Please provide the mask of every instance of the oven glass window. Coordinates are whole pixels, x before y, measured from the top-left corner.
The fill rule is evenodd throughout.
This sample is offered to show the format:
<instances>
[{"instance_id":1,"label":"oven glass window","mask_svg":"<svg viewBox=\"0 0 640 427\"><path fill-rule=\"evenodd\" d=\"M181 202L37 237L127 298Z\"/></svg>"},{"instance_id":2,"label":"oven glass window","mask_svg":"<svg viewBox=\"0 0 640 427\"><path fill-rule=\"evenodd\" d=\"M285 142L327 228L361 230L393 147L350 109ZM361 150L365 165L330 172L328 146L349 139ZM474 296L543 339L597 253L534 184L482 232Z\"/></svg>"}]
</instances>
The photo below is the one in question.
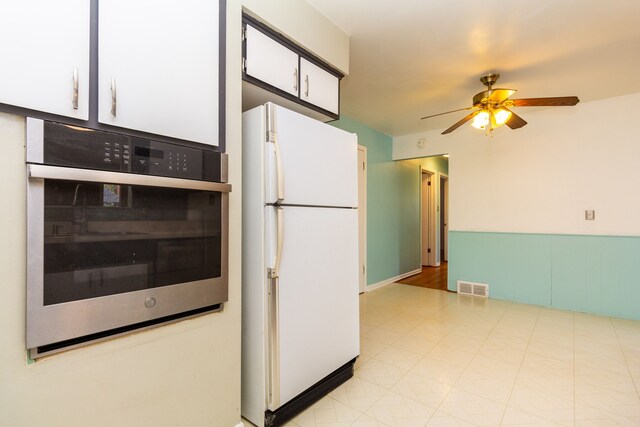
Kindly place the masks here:
<instances>
[{"instance_id":1,"label":"oven glass window","mask_svg":"<svg viewBox=\"0 0 640 427\"><path fill-rule=\"evenodd\" d=\"M55 180L45 180L44 221L44 304L49 305L213 278L221 277L221 193L207 191Z\"/></svg>"}]
</instances>

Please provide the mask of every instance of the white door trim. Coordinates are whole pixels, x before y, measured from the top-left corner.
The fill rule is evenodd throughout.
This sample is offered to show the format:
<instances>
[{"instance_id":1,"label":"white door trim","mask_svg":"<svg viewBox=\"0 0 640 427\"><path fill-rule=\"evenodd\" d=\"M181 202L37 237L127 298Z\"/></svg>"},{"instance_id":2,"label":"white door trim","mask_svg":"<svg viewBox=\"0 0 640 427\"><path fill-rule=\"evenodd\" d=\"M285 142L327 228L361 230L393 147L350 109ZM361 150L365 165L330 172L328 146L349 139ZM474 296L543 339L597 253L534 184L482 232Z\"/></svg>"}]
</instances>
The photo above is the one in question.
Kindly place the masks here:
<instances>
[{"instance_id":1,"label":"white door trim","mask_svg":"<svg viewBox=\"0 0 640 427\"><path fill-rule=\"evenodd\" d=\"M420 252L421 266L429 266L429 254L425 249L427 245L427 241L429 240L429 227L424 225L429 223L429 201L430 197L425 197L425 192L428 191L425 186L425 183L433 176L424 170L421 170L420 193Z\"/></svg>"},{"instance_id":2,"label":"white door trim","mask_svg":"<svg viewBox=\"0 0 640 427\"><path fill-rule=\"evenodd\" d=\"M436 255L438 248L436 236L436 220L437 216L436 189L438 181L438 176L437 172L425 168L421 166L421 177L425 175L429 175L431 182L430 190L428 192L429 196L428 205L428 217L427 221L428 225L428 246L431 250L427 255L426 259L427 263L425 265L423 258L424 245L422 232L424 227L422 214L423 212L423 195L424 191L422 181L421 182L420 190L421 220L421 260L423 265L431 266L435 266L439 265Z\"/></svg>"},{"instance_id":3,"label":"white door trim","mask_svg":"<svg viewBox=\"0 0 640 427\"><path fill-rule=\"evenodd\" d=\"M448 241L449 219L449 179L448 174L440 173L440 178L444 180L444 184L440 188L440 192L442 192L443 205L441 208L441 219L440 219L443 225L444 233L443 239L442 239L444 243L443 248L443 252L444 256L442 261L448 261ZM440 179L439 182L443 182ZM445 215L442 215L443 211Z\"/></svg>"}]
</instances>

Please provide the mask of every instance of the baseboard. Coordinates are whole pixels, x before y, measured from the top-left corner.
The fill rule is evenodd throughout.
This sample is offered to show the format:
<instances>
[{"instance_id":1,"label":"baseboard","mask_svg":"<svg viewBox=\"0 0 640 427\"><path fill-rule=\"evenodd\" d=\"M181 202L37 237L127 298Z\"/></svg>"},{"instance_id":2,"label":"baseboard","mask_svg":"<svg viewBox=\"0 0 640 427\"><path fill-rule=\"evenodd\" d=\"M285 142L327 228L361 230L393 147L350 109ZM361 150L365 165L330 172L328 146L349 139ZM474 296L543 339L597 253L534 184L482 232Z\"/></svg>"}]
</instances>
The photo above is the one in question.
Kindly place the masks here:
<instances>
[{"instance_id":1,"label":"baseboard","mask_svg":"<svg viewBox=\"0 0 640 427\"><path fill-rule=\"evenodd\" d=\"M407 277L417 274L421 273L422 269L418 267L418 269L393 277L365 287L365 292L370 292L381 288L385 286Z\"/></svg>"},{"instance_id":2,"label":"baseboard","mask_svg":"<svg viewBox=\"0 0 640 427\"><path fill-rule=\"evenodd\" d=\"M274 411L265 410L264 427L280 427L338 387L348 380L353 376L356 357L286 403Z\"/></svg>"}]
</instances>

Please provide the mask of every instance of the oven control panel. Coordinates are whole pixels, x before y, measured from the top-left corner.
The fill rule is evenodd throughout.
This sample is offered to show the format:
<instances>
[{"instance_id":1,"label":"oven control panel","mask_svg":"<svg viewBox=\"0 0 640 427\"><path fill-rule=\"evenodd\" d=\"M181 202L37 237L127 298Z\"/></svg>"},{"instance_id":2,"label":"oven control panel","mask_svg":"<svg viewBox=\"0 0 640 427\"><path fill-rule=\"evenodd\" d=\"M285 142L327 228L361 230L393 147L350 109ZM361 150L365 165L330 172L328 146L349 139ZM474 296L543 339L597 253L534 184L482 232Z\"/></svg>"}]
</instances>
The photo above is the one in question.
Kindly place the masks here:
<instances>
[{"instance_id":1,"label":"oven control panel","mask_svg":"<svg viewBox=\"0 0 640 427\"><path fill-rule=\"evenodd\" d=\"M113 171L199 180L225 182L222 154L201 148L158 141L98 130L89 129L52 122L44 121L42 155L44 164Z\"/></svg>"},{"instance_id":2,"label":"oven control panel","mask_svg":"<svg viewBox=\"0 0 640 427\"><path fill-rule=\"evenodd\" d=\"M113 164L121 167L115 170L120 170L129 171L130 169L131 153L131 145L129 141L113 141L106 139L104 142L104 157L103 162L107 165Z\"/></svg>"},{"instance_id":3,"label":"oven control panel","mask_svg":"<svg viewBox=\"0 0 640 427\"><path fill-rule=\"evenodd\" d=\"M201 151L193 148L180 146L149 140L144 140L136 138L132 138L131 157L132 161L131 166L131 171L137 173L185 178L192 179L199 179L202 175L202 170L203 164Z\"/></svg>"}]
</instances>

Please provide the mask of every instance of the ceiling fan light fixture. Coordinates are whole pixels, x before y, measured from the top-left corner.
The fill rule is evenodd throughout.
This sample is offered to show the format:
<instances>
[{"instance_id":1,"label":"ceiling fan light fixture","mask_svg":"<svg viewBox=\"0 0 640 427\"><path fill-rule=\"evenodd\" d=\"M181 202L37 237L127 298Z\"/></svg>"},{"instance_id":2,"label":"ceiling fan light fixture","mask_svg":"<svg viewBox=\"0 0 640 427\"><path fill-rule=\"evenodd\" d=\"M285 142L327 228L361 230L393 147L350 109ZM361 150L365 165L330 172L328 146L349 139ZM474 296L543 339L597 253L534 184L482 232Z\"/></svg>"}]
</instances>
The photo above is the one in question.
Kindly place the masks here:
<instances>
[{"instance_id":1,"label":"ceiling fan light fixture","mask_svg":"<svg viewBox=\"0 0 640 427\"><path fill-rule=\"evenodd\" d=\"M494 110L493 115L495 123L498 126L504 125L511 117L512 116L512 112L502 108L498 108L500 109Z\"/></svg>"},{"instance_id":2,"label":"ceiling fan light fixture","mask_svg":"<svg viewBox=\"0 0 640 427\"><path fill-rule=\"evenodd\" d=\"M490 121L490 116L489 111L485 110L481 110L474 118L472 124L473 127L477 129L484 130L489 123Z\"/></svg>"},{"instance_id":3,"label":"ceiling fan light fixture","mask_svg":"<svg viewBox=\"0 0 640 427\"><path fill-rule=\"evenodd\" d=\"M480 80L488 89L474 95L472 102L472 106L422 117L424 119L465 110L474 110L443 131L442 135L449 134L470 121L473 127L483 131L488 130L487 135L490 135L492 130L505 124L512 130L521 128L528 123L517 114L510 111L511 107L564 106L575 106L579 101L578 96L509 99L518 91L514 89L492 88L500 76L498 73L483 75Z\"/></svg>"}]
</instances>

